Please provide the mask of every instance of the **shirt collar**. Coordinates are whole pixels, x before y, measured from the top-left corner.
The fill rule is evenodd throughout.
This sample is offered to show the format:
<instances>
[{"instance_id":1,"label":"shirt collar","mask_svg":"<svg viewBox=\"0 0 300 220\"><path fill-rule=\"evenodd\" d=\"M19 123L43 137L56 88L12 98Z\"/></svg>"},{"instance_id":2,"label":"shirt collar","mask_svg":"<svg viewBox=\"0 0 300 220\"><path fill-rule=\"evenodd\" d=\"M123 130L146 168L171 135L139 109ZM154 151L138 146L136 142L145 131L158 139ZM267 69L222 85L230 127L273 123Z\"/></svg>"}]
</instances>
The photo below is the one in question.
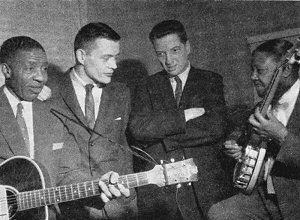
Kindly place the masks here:
<instances>
[{"instance_id":1,"label":"shirt collar","mask_svg":"<svg viewBox=\"0 0 300 220\"><path fill-rule=\"evenodd\" d=\"M188 66L185 71L177 75L181 80L183 84L183 88L187 80L189 72L190 72L191 66L189 61ZM174 77L169 78L172 80L174 80Z\"/></svg>"},{"instance_id":2,"label":"shirt collar","mask_svg":"<svg viewBox=\"0 0 300 220\"><path fill-rule=\"evenodd\" d=\"M16 115L17 107L18 103L22 103L23 107L28 106L32 104L32 102L26 101L22 101L14 95L11 92L7 87L8 86L4 86L4 90L3 90L12 108L15 115Z\"/></svg>"},{"instance_id":3,"label":"shirt collar","mask_svg":"<svg viewBox=\"0 0 300 220\"><path fill-rule=\"evenodd\" d=\"M85 88L85 86L89 83L84 82L80 76L76 73L75 68L72 68L71 73L71 79L75 81L77 84ZM97 83L93 83L95 89L96 88L100 88L100 89L106 86L107 85L103 83L95 84Z\"/></svg>"},{"instance_id":4,"label":"shirt collar","mask_svg":"<svg viewBox=\"0 0 300 220\"><path fill-rule=\"evenodd\" d=\"M287 103L291 103L298 95L300 87L300 80L298 79L288 91L282 95L283 96L279 99L278 103L280 104Z\"/></svg>"}]
</instances>

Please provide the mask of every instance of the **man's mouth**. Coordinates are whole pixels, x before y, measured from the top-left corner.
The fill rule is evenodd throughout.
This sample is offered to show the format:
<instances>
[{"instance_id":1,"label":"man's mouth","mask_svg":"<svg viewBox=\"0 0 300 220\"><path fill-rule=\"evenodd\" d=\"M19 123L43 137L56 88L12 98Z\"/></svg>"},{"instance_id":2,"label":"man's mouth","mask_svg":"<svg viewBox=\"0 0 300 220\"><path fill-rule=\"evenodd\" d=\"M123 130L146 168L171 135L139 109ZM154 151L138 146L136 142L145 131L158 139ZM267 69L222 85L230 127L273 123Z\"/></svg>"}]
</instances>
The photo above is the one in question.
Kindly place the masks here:
<instances>
[{"instance_id":1,"label":"man's mouth","mask_svg":"<svg viewBox=\"0 0 300 220\"><path fill-rule=\"evenodd\" d=\"M40 93L43 87L44 86L37 86L35 87L30 87L30 90L35 93Z\"/></svg>"},{"instance_id":2,"label":"man's mouth","mask_svg":"<svg viewBox=\"0 0 300 220\"><path fill-rule=\"evenodd\" d=\"M176 70L176 66L171 66L169 67L167 66L168 71L175 71Z\"/></svg>"}]
</instances>

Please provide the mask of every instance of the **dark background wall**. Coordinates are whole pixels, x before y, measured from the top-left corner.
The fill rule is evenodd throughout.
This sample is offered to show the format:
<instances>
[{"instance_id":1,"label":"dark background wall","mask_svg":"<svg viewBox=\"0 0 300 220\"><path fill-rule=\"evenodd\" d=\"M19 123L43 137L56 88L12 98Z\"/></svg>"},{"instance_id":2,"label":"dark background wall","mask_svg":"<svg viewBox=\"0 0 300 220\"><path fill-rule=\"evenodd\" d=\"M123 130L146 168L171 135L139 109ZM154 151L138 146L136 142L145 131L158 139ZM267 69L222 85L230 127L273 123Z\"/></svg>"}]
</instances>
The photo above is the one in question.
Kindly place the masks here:
<instances>
[{"instance_id":1,"label":"dark background wall","mask_svg":"<svg viewBox=\"0 0 300 220\"><path fill-rule=\"evenodd\" d=\"M151 45L148 39L148 35L153 25L165 19L178 19L185 25L192 46L191 63L195 66L215 71L221 74L224 79L226 100L229 105L242 103L249 104L253 101L253 93L249 76L251 70L249 64L249 57L250 51L246 42L246 37L293 28L300 28L300 2L207 2L191 0L174 1L170 0L160 0L110 1L88 0L87 8L87 12L88 21L99 21L106 22L118 31L123 38L122 47L122 58L138 60L144 64L150 75L160 69Z\"/></svg>"},{"instance_id":2,"label":"dark background wall","mask_svg":"<svg viewBox=\"0 0 300 220\"><path fill-rule=\"evenodd\" d=\"M49 0L0 0L0 39L1 43L9 37L19 35L28 35L40 41L46 49L53 71L64 71L74 64L73 45L74 37L79 28L88 22L97 21L105 22L111 26L122 36L120 70L115 74L121 77L138 78L143 73L152 74L161 69L148 39L148 33L155 24L165 19L178 19L185 25L192 47L191 61L192 65L220 73L224 79L226 100L228 105L243 104L251 104L253 100L253 92L249 76L251 71L249 64L249 49L246 41L247 37L295 28L300 28L300 2L240 2L220 1L216 2L189 0Z\"/></svg>"}]
</instances>

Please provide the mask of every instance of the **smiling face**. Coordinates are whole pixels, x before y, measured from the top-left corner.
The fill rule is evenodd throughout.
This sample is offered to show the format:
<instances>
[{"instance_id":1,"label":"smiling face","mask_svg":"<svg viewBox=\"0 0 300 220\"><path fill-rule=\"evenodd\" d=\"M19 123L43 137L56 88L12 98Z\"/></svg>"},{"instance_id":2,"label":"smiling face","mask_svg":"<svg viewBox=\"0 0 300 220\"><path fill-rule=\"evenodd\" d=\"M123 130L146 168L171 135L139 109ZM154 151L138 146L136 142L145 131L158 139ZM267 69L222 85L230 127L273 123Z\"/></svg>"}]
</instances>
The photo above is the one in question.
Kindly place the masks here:
<instances>
[{"instance_id":1,"label":"smiling face","mask_svg":"<svg viewBox=\"0 0 300 220\"><path fill-rule=\"evenodd\" d=\"M188 60L188 56L190 52L190 45L188 41L186 43L182 43L180 40L179 36L176 34L170 34L161 38L155 39L153 43L154 48L156 52L157 57L160 63L170 76L175 76L185 71L188 66L189 62Z\"/></svg>"},{"instance_id":2,"label":"smiling face","mask_svg":"<svg viewBox=\"0 0 300 220\"><path fill-rule=\"evenodd\" d=\"M40 93L48 78L47 73L48 64L46 54L43 50L39 49L33 49L28 51L21 50L17 51L12 60L8 64L3 64L2 70L5 76L6 80L6 84L9 90L13 92L19 99L27 101L33 101L38 95Z\"/></svg>"},{"instance_id":3,"label":"smiling face","mask_svg":"<svg viewBox=\"0 0 300 220\"><path fill-rule=\"evenodd\" d=\"M106 84L110 83L114 71L117 67L117 62L116 60L119 54L119 41L115 41L102 38L97 38L90 48L85 50L81 49L81 51L84 55L81 62L84 68L84 70L81 74L82 79L88 83L102 83Z\"/></svg>"}]
</instances>

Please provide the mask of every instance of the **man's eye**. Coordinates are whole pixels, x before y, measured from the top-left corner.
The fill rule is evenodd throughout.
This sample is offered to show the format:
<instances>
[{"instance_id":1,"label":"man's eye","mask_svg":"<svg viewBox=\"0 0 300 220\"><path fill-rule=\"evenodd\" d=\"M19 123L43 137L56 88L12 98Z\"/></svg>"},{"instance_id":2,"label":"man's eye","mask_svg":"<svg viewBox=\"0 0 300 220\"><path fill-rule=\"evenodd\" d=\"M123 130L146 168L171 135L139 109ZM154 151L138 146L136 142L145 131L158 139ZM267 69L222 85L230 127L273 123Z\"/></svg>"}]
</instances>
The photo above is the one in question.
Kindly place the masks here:
<instances>
[{"instance_id":1,"label":"man's eye","mask_svg":"<svg viewBox=\"0 0 300 220\"><path fill-rule=\"evenodd\" d=\"M180 51L180 48L174 48L173 51L174 52L176 53Z\"/></svg>"},{"instance_id":2,"label":"man's eye","mask_svg":"<svg viewBox=\"0 0 300 220\"><path fill-rule=\"evenodd\" d=\"M162 57L164 54L165 53L159 52L156 53L158 57Z\"/></svg>"}]
</instances>

